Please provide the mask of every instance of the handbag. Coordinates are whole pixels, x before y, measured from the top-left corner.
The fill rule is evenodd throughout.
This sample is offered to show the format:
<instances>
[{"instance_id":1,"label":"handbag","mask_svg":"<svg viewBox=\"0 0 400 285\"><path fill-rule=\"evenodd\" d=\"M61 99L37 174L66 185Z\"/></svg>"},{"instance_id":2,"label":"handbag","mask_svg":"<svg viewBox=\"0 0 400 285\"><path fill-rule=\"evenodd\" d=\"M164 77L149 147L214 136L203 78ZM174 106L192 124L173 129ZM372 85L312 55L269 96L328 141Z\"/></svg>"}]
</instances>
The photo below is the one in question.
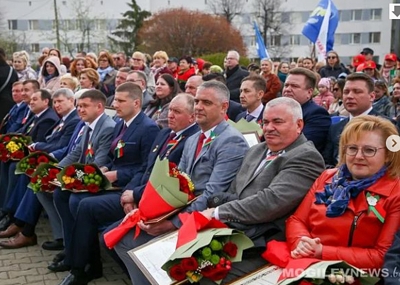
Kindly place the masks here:
<instances>
[{"instance_id":1,"label":"handbag","mask_svg":"<svg viewBox=\"0 0 400 285\"><path fill-rule=\"evenodd\" d=\"M6 87L10 80L12 74L12 70L14 70L10 67L9 73L7 78L5 82L0 88L0 93L2 92L5 87Z\"/></svg>"}]
</instances>

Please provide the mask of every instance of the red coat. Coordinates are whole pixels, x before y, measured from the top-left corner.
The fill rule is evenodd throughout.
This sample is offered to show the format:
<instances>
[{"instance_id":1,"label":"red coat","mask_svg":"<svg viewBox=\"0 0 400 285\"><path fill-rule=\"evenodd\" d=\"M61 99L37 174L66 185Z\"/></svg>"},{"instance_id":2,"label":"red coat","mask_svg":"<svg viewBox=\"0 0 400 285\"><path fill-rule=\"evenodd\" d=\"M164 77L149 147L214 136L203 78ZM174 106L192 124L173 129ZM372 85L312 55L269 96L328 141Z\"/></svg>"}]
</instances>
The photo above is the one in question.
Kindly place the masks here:
<instances>
[{"instance_id":1,"label":"red coat","mask_svg":"<svg viewBox=\"0 0 400 285\"><path fill-rule=\"evenodd\" d=\"M267 75L262 75L265 80L266 80L267 90L262 98L262 103L265 104L272 100L276 98L281 89L281 83L277 75L272 73L271 73Z\"/></svg>"},{"instance_id":2,"label":"red coat","mask_svg":"<svg viewBox=\"0 0 400 285\"><path fill-rule=\"evenodd\" d=\"M377 205L381 205L386 212L385 223L381 223L372 211L368 211L368 205L365 191L360 193L356 198L350 200L348 208L343 215L333 218L326 217L326 204L315 205L315 192L322 192L324 187L327 183L331 183L333 175L336 173L336 169L330 169L323 172L313 185L311 189L302 202L294 214L287 221L286 235L290 250L295 249L301 236L307 236L313 238L319 237L323 246L322 251L322 260L343 260L359 268L382 268L384 255L392 243L395 234L399 227L400 217L400 179L392 179L386 175L377 181L374 185L369 187L368 190L371 194L380 195ZM349 244L352 234L352 238L351 247Z\"/></svg>"}]
</instances>

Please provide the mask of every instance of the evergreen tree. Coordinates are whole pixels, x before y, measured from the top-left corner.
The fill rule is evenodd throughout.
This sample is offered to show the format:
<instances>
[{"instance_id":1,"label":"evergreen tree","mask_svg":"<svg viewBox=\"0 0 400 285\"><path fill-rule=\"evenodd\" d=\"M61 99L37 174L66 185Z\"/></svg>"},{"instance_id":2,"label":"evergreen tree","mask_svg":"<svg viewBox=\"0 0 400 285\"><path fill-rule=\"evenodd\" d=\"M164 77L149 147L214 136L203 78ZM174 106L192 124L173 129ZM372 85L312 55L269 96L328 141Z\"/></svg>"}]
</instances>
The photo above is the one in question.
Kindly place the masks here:
<instances>
[{"instance_id":1,"label":"evergreen tree","mask_svg":"<svg viewBox=\"0 0 400 285\"><path fill-rule=\"evenodd\" d=\"M131 8L121 15L125 18L123 18L120 23L112 33L108 36L112 43L119 47L120 50L124 51L127 55L131 55L139 44L137 34L139 30L143 24L144 20L152 14L146 10L142 10L136 2L135 0L131 0L131 2L126 4Z\"/></svg>"}]
</instances>

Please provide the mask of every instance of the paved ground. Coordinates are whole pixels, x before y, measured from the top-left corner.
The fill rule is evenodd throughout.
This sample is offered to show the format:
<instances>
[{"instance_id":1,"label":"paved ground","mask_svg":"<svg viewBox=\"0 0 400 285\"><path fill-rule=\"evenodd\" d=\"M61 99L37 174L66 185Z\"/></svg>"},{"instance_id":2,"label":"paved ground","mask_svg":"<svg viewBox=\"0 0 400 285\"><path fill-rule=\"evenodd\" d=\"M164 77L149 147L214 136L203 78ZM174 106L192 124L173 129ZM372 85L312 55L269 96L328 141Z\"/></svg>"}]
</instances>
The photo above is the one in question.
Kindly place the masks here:
<instances>
[{"instance_id":1,"label":"paved ground","mask_svg":"<svg viewBox=\"0 0 400 285\"><path fill-rule=\"evenodd\" d=\"M21 284L40 285L58 285L68 272L54 273L46 269L57 252L43 250L40 245L45 241L52 239L50 226L47 219L41 218L36 231L38 238L38 245L14 250L8 249L0 249L0 285L17 285ZM131 284L128 278L122 272L118 265L105 253L102 254L103 262L104 274L103 278L98 279L88 284L93 285L103 285L107 284L120 285L126 285Z\"/></svg>"}]
</instances>

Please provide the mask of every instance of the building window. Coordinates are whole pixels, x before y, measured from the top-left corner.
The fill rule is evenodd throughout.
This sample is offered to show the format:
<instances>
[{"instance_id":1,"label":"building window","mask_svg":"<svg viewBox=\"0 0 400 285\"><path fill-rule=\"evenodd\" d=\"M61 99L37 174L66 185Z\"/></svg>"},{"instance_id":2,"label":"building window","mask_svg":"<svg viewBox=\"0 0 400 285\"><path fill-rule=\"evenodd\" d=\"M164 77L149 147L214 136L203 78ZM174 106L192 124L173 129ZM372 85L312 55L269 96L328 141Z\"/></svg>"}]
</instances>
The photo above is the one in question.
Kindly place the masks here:
<instances>
[{"instance_id":1,"label":"building window","mask_svg":"<svg viewBox=\"0 0 400 285\"><path fill-rule=\"evenodd\" d=\"M339 10L340 21L350 21L352 16L351 10L341 10L340 12Z\"/></svg>"},{"instance_id":2,"label":"building window","mask_svg":"<svg viewBox=\"0 0 400 285\"><path fill-rule=\"evenodd\" d=\"M300 45L300 35L292 35L290 36L290 40L289 44L292 45Z\"/></svg>"},{"instance_id":3,"label":"building window","mask_svg":"<svg viewBox=\"0 0 400 285\"><path fill-rule=\"evenodd\" d=\"M369 34L369 42L372 43L380 43L381 33L379 32L372 32L370 33Z\"/></svg>"},{"instance_id":4,"label":"building window","mask_svg":"<svg viewBox=\"0 0 400 285\"><path fill-rule=\"evenodd\" d=\"M382 9L371 9L370 14L371 12L370 17L370 19L373 20L381 20L382 18Z\"/></svg>"},{"instance_id":5,"label":"building window","mask_svg":"<svg viewBox=\"0 0 400 285\"><path fill-rule=\"evenodd\" d=\"M351 20L354 21L360 21L362 18L362 10L360 9L356 9L358 10L352 10L352 16Z\"/></svg>"},{"instance_id":6,"label":"building window","mask_svg":"<svg viewBox=\"0 0 400 285\"><path fill-rule=\"evenodd\" d=\"M17 20L8 20L9 31L10 30L16 30L18 29Z\"/></svg>"},{"instance_id":7,"label":"building window","mask_svg":"<svg viewBox=\"0 0 400 285\"><path fill-rule=\"evenodd\" d=\"M300 12L301 14L301 21L302 23L306 23L308 20L310 16L311 12L309 11L305 12Z\"/></svg>"},{"instance_id":8,"label":"building window","mask_svg":"<svg viewBox=\"0 0 400 285\"><path fill-rule=\"evenodd\" d=\"M271 35L270 38L270 44L268 45L273 46L281 46L281 35Z\"/></svg>"},{"instance_id":9,"label":"building window","mask_svg":"<svg viewBox=\"0 0 400 285\"><path fill-rule=\"evenodd\" d=\"M361 34L359 33L353 33L351 34L350 35L350 44L360 44L361 42Z\"/></svg>"},{"instance_id":10,"label":"building window","mask_svg":"<svg viewBox=\"0 0 400 285\"><path fill-rule=\"evenodd\" d=\"M334 41L334 45L340 45L341 43L341 34L337 34L335 33Z\"/></svg>"},{"instance_id":11,"label":"building window","mask_svg":"<svg viewBox=\"0 0 400 285\"><path fill-rule=\"evenodd\" d=\"M31 52L39 52L40 50L39 44L33 43L35 44L31 44L31 49L30 47Z\"/></svg>"},{"instance_id":12,"label":"building window","mask_svg":"<svg viewBox=\"0 0 400 285\"><path fill-rule=\"evenodd\" d=\"M38 20L29 20L28 23L29 24L28 29L31 30L39 30L39 25Z\"/></svg>"}]
</instances>

